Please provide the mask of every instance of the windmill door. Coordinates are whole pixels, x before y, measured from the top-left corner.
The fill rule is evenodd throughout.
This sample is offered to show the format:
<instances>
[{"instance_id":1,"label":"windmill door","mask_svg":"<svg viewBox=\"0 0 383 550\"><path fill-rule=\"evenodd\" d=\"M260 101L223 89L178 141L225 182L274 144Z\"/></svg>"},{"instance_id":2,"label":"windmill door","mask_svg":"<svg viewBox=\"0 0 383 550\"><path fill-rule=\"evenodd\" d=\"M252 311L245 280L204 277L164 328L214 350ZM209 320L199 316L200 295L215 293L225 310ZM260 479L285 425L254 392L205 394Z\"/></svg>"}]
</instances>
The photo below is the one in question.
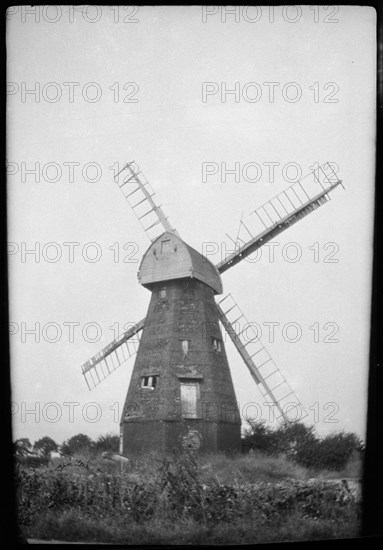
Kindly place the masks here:
<instances>
[{"instance_id":1,"label":"windmill door","mask_svg":"<svg viewBox=\"0 0 383 550\"><path fill-rule=\"evenodd\" d=\"M181 388L181 398L182 416L185 418L198 418L198 411L199 389L199 382L193 382L182 382L180 386Z\"/></svg>"}]
</instances>

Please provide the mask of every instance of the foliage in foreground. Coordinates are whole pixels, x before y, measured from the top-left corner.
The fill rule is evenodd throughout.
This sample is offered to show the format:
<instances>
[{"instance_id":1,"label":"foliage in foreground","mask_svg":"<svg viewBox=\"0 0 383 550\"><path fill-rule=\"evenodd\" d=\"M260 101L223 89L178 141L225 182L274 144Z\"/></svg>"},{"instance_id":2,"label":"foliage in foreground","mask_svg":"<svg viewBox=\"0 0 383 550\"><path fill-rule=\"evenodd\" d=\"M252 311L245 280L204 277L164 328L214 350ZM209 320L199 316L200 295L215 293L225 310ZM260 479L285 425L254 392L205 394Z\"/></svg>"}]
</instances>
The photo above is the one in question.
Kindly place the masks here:
<instances>
[{"instance_id":1,"label":"foliage in foreground","mask_svg":"<svg viewBox=\"0 0 383 550\"><path fill-rule=\"evenodd\" d=\"M340 522L334 520L302 518L300 514L290 514L277 525L252 518L238 519L232 522L223 522L216 524L202 524L190 519L180 520L176 523L157 519L142 524L132 523L127 524L115 518L94 518L83 514L76 509L60 514L49 512L38 519L33 529L33 539L103 543L116 543L128 545L183 545L252 544L261 543L353 538L358 536L358 518L352 514L345 515Z\"/></svg>"},{"instance_id":2,"label":"foliage in foreground","mask_svg":"<svg viewBox=\"0 0 383 550\"><path fill-rule=\"evenodd\" d=\"M206 468L208 461L199 462L190 454L178 454L171 457L151 457L155 467L146 471L144 476L116 470L101 469L98 464L79 460L61 463L56 466L32 471L18 467L16 475L18 488L19 522L28 537L65 540L137 543L204 543L254 542L356 536L360 508L351 493L341 486L323 481L305 481L287 478L272 482L221 481Z\"/></svg>"}]
</instances>

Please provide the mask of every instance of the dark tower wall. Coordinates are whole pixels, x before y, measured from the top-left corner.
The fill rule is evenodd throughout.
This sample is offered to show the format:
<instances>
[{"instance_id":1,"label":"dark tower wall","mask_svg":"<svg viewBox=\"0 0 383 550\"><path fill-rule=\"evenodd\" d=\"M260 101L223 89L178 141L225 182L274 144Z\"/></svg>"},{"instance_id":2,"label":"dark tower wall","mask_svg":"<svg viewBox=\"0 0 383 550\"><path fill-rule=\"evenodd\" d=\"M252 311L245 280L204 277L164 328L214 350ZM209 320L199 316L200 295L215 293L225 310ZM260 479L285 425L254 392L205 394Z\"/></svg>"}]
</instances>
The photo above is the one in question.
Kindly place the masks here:
<instances>
[{"instance_id":1,"label":"dark tower wall","mask_svg":"<svg viewBox=\"0 0 383 550\"><path fill-rule=\"evenodd\" d=\"M195 278L185 278L153 284L150 304L121 419L123 454L153 450L167 451L181 447L198 448L203 451L240 450L240 419L218 318L213 289Z\"/></svg>"}]
</instances>

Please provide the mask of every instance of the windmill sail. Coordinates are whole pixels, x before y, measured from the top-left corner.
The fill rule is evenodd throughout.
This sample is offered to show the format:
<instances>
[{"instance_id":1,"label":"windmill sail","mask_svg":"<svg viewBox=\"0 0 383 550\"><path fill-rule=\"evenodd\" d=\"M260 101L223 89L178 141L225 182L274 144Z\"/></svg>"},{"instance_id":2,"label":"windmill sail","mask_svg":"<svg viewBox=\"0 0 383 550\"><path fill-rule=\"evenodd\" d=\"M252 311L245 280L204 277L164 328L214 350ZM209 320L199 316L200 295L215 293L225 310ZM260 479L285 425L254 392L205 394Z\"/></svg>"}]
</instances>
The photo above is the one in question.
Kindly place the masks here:
<instances>
[{"instance_id":1,"label":"windmill sail","mask_svg":"<svg viewBox=\"0 0 383 550\"><path fill-rule=\"evenodd\" d=\"M126 164L122 170L114 177L116 181L138 220L152 242L161 234L165 231L174 233L178 235L176 231L170 224L161 207L156 204L153 198L155 194L145 177L134 162L132 162ZM126 176L120 183L118 176L126 170Z\"/></svg>"},{"instance_id":2,"label":"windmill sail","mask_svg":"<svg viewBox=\"0 0 383 550\"><path fill-rule=\"evenodd\" d=\"M137 352L139 341L139 332L144 328L145 318L129 329L121 336L114 340L82 365L82 373L88 386L90 391L95 387L132 356Z\"/></svg>"},{"instance_id":3,"label":"windmill sail","mask_svg":"<svg viewBox=\"0 0 383 550\"><path fill-rule=\"evenodd\" d=\"M313 172L301 180L295 183L252 212L245 220L241 219L237 240L231 239L235 244L236 250L215 266L222 273L242 260L289 227L331 199L328 194L337 186L343 183L337 177L330 164L327 163L320 167L317 173Z\"/></svg>"},{"instance_id":4,"label":"windmill sail","mask_svg":"<svg viewBox=\"0 0 383 550\"><path fill-rule=\"evenodd\" d=\"M265 401L273 403L276 409L275 419L282 418L287 421L296 420L301 420L306 417L307 413L297 396L267 351L253 327L246 319L238 305L229 293L217 303L220 320L244 361L257 385Z\"/></svg>"}]
</instances>

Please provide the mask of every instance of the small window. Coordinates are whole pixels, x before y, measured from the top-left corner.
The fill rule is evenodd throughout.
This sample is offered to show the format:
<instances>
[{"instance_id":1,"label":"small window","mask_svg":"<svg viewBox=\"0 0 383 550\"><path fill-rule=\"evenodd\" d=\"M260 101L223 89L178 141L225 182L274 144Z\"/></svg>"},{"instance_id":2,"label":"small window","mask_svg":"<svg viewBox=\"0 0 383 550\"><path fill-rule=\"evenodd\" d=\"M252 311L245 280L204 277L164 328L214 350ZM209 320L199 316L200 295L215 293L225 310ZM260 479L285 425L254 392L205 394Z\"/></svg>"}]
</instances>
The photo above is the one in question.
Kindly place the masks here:
<instances>
[{"instance_id":1,"label":"small window","mask_svg":"<svg viewBox=\"0 0 383 550\"><path fill-rule=\"evenodd\" d=\"M157 384L157 382L158 376L144 376L143 378L142 376L141 387L142 388L146 388L154 390Z\"/></svg>"},{"instance_id":2,"label":"small window","mask_svg":"<svg viewBox=\"0 0 383 550\"><path fill-rule=\"evenodd\" d=\"M165 299L166 297L166 288L162 288L160 291L160 299Z\"/></svg>"},{"instance_id":3,"label":"small window","mask_svg":"<svg viewBox=\"0 0 383 550\"><path fill-rule=\"evenodd\" d=\"M221 352L222 348L221 344L221 340L213 337L212 340L213 347L214 351L219 352Z\"/></svg>"},{"instance_id":4,"label":"small window","mask_svg":"<svg viewBox=\"0 0 383 550\"><path fill-rule=\"evenodd\" d=\"M165 253L169 251L170 249L170 242L171 244L170 238L169 240L165 240L161 241L161 253Z\"/></svg>"},{"instance_id":5,"label":"small window","mask_svg":"<svg viewBox=\"0 0 383 550\"><path fill-rule=\"evenodd\" d=\"M182 349L184 356L187 356L189 348L189 340L187 339L183 339L181 343L182 347Z\"/></svg>"}]
</instances>

